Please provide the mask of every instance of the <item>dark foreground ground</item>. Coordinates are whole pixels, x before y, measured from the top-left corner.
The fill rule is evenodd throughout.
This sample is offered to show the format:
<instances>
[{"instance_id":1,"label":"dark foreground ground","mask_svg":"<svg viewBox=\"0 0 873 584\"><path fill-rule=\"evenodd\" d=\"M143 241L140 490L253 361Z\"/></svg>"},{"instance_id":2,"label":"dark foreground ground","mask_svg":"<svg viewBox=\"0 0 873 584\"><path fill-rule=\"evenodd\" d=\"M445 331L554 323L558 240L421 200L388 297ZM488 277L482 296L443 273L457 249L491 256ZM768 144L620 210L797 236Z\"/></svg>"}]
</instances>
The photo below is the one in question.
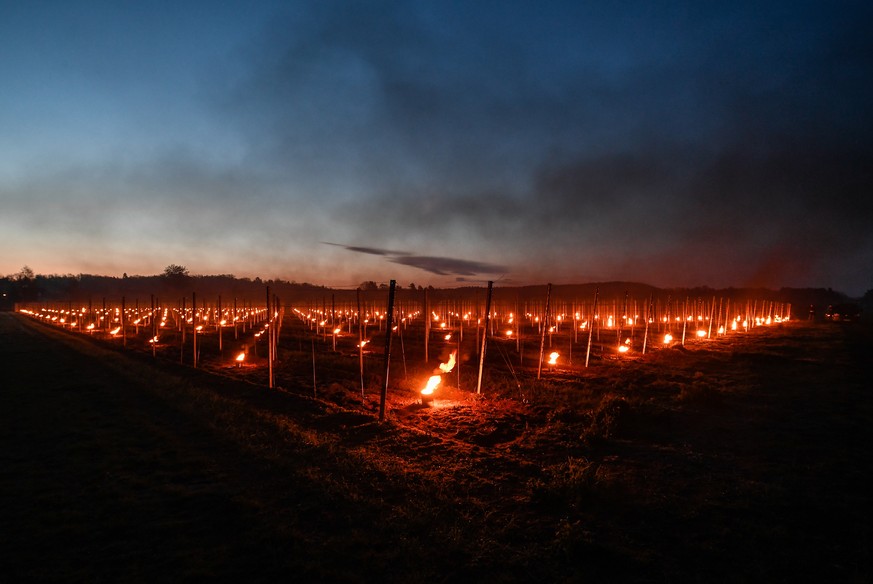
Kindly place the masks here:
<instances>
[{"instance_id":1,"label":"dark foreground ground","mask_svg":"<svg viewBox=\"0 0 873 584\"><path fill-rule=\"evenodd\" d=\"M11 314L0 314L0 577L4 582L35 581L127 582L176 581L605 582L871 582L870 480L873 425L870 330L866 326L804 323L756 331L729 343L721 340L597 367L551 380L521 401L446 390L432 408L422 408L409 394L393 397L386 423L375 423L372 401L316 400L150 359L52 329Z\"/></svg>"}]
</instances>

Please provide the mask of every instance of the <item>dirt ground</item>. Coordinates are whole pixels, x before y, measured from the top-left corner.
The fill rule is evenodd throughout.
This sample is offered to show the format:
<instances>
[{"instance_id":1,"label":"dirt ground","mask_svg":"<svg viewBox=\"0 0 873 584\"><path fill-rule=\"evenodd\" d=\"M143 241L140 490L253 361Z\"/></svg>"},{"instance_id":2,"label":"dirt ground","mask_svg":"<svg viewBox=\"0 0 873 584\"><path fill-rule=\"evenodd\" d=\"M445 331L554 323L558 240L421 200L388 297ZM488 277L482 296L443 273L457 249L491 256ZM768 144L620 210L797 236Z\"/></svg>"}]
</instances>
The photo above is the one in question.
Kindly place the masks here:
<instances>
[{"instance_id":1,"label":"dirt ground","mask_svg":"<svg viewBox=\"0 0 873 584\"><path fill-rule=\"evenodd\" d=\"M489 582L551 581L721 582L784 581L870 582L873 577L870 550L871 397L873 335L868 325L798 322L597 364L589 368L549 370L542 383L527 381L515 391L473 393L446 384L428 407L411 388L391 391L386 422L377 422L378 390L360 398L353 385L327 380L316 391L285 381L272 391L263 386L263 373L216 366L200 370L52 328L18 315L0 313L0 526L0 571L12 581L334 581L449 582L482 579Z\"/></svg>"}]
</instances>

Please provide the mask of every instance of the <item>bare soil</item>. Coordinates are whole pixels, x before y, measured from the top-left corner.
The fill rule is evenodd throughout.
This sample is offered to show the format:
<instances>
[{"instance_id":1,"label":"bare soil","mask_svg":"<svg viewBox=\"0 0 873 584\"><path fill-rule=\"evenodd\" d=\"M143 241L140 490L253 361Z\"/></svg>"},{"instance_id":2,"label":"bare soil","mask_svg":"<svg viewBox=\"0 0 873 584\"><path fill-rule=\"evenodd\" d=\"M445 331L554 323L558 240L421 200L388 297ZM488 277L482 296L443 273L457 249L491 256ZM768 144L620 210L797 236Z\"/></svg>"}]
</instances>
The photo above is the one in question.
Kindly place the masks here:
<instances>
[{"instance_id":1,"label":"bare soil","mask_svg":"<svg viewBox=\"0 0 873 584\"><path fill-rule=\"evenodd\" d=\"M378 365L370 368L364 398L354 380L356 361L347 355L319 356L317 388L306 381L306 346L283 355L277 389L266 389L263 368L205 361L201 369L59 330L11 313L0 314L0 569L5 581L256 581L523 582L635 581L639 582L872 581L870 534L871 404L873 335L868 325L799 322L620 359L599 358L591 367L558 367L536 381L520 367L517 384L492 360L484 393L475 395L470 355L462 363L461 389L448 381L425 406L416 391L425 369L405 373L392 362L398 381L389 394L386 422L378 422Z\"/></svg>"}]
</instances>

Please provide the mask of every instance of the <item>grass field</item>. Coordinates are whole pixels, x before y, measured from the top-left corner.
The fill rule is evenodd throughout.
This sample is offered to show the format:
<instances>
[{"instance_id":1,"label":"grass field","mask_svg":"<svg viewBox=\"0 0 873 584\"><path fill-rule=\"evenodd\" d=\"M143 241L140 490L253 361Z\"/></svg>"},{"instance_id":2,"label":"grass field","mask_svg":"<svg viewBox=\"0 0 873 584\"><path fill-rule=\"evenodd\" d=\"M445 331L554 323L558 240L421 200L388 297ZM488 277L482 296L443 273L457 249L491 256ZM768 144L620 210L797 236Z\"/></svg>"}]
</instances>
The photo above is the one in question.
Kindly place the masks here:
<instances>
[{"instance_id":1,"label":"grass field","mask_svg":"<svg viewBox=\"0 0 873 584\"><path fill-rule=\"evenodd\" d=\"M421 406L414 391L392 391L385 423L376 422L376 396L357 397L354 385L325 381L314 399L311 388L288 386L272 391L233 371L193 369L52 328L4 312L0 316L0 569L5 581L82 581L89 582L204 581L576 582L595 581L680 582L816 581L869 582L873 577L869 484L873 422L871 403L873 336L868 326L800 322L756 330L730 342L714 340L575 371L556 371L516 392L475 393L445 386L431 408Z\"/></svg>"}]
</instances>

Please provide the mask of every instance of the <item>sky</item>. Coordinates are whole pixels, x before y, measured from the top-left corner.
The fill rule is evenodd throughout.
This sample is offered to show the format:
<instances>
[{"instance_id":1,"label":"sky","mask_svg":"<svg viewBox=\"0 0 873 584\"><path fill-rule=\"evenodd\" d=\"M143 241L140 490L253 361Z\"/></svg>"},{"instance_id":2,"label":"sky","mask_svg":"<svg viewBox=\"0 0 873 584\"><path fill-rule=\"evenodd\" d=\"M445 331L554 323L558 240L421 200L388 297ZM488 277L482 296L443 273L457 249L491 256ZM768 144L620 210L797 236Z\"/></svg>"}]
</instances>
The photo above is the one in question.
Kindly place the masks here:
<instances>
[{"instance_id":1,"label":"sky","mask_svg":"<svg viewBox=\"0 0 873 584\"><path fill-rule=\"evenodd\" d=\"M0 0L0 275L14 274L25 265L42 274L152 275L172 263L186 266L192 274L229 274L347 287L371 280L444 287L485 284L510 285L626 280L666 287L829 287L858 297L873 287L873 10L871 2L531 1L135 1Z\"/></svg>"}]
</instances>

